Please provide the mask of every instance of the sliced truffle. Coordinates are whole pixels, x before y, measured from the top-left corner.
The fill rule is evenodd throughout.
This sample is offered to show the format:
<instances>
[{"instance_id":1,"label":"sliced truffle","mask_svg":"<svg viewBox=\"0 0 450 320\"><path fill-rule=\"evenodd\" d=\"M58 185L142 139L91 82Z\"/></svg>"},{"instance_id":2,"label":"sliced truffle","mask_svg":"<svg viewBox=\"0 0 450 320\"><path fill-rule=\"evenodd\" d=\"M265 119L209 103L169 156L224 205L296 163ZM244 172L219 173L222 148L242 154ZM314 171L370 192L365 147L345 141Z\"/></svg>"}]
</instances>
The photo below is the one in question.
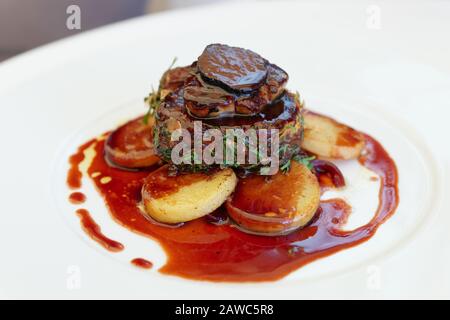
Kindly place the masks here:
<instances>
[{"instance_id":1,"label":"sliced truffle","mask_svg":"<svg viewBox=\"0 0 450 320\"><path fill-rule=\"evenodd\" d=\"M254 115L261 111L264 107L274 101L283 94L286 84L288 80L288 76L286 72L274 64L268 64L268 74L262 86L256 91L249 94L234 94L227 91L220 87L214 86L207 83L193 70L193 75L185 80L184 87L186 91L184 96L188 110L193 116L201 118L212 118L222 116L226 113L228 115L232 114L247 115Z\"/></svg>"},{"instance_id":2,"label":"sliced truffle","mask_svg":"<svg viewBox=\"0 0 450 320\"><path fill-rule=\"evenodd\" d=\"M255 52L246 49L220 44L211 44L206 47L202 54L198 59L198 67L201 74L205 80L215 85L222 86L231 91L236 92L250 92L259 88L263 83L267 75L267 61Z\"/></svg>"},{"instance_id":3,"label":"sliced truffle","mask_svg":"<svg viewBox=\"0 0 450 320\"><path fill-rule=\"evenodd\" d=\"M186 107L190 114L198 118L202 118L217 117L223 114L228 113L226 114L234 113L234 96L223 89L219 87L206 85L196 76L194 75L189 78L186 81L183 88L183 96Z\"/></svg>"}]
</instances>

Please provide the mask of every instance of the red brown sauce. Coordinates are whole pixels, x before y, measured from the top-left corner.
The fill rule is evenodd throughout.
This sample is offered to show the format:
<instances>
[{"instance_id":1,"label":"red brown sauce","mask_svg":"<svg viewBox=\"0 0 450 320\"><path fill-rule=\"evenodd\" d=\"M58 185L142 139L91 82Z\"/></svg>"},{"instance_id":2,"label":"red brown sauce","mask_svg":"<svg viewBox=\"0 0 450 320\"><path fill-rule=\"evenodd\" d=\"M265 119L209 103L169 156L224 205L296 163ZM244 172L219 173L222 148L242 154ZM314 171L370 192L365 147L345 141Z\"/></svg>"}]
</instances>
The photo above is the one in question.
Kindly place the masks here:
<instances>
[{"instance_id":1,"label":"red brown sauce","mask_svg":"<svg viewBox=\"0 0 450 320\"><path fill-rule=\"evenodd\" d=\"M312 163L313 167L313 171L315 174L321 186L322 192L331 189L336 188L340 188L345 187L345 179L337 166L330 162L325 160L315 159Z\"/></svg>"},{"instance_id":2,"label":"red brown sauce","mask_svg":"<svg viewBox=\"0 0 450 320\"><path fill-rule=\"evenodd\" d=\"M86 197L83 193L79 192L74 192L69 195L69 201L73 204L81 204L85 202L86 201Z\"/></svg>"},{"instance_id":3,"label":"red brown sauce","mask_svg":"<svg viewBox=\"0 0 450 320\"><path fill-rule=\"evenodd\" d=\"M67 177L67 182L68 186L72 189L79 189L82 184L81 180L82 178L82 173L79 168L80 163L84 160L84 151L90 147L97 139L92 139L79 147L76 153L72 155L69 159L70 168Z\"/></svg>"},{"instance_id":4,"label":"red brown sauce","mask_svg":"<svg viewBox=\"0 0 450 320\"><path fill-rule=\"evenodd\" d=\"M78 209L76 212L80 220L83 230L95 241L111 252L118 252L124 250L124 245L107 237L101 232L101 229L92 218L89 212L85 209Z\"/></svg>"},{"instance_id":5,"label":"red brown sauce","mask_svg":"<svg viewBox=\"0 0 450 320\"><path fill-rule=\"evenodd\" d=\"M141 258L136 258L132 260L131 263L137 267L145 269L151 269L153 267L153 263L145 259Z\"/></svg>"},{"instance_id":6,"label":"red brown sauce","mask_svg":"<svg viewBox=\"0 0 450 320\"><path fill-rule=\"evenodd\" d=\"M237 229L232 223L212 223L223 221L223 211L219 210L212 215L186 223L177 228L169 228L149 222L142 214L138 206L141 200L141 187L149 171L125 171L109 166L104 159L104 141L98 141L95 147L96 155L88 170L89 176L96 171L113 179L107 184L102 184L96 179L92 179L106 203L113 218L122 225L132 231L158 241L164 249L168 257L167 264L160 269L161 273L199 280L240 282L247 281L272 281L282 278L297 269L320 258L328 256L344 249L352 247L368 240L373 236L380 225L394 213L399 201L397 185L398 173L394 162L378 141L365 134L366 152L359 160L361 164L380 176L379 206L370 222L354 230L345 231L341 228L346 222L352 208L342 199L322 201L313 221L307 226L288 235L272 237L267 237L248 234ZM340 182L334 173L322 165L321 180L321 187L339 186ZM87 213L80 215L85 221L83 225L98 238L99 228L89 220ZM78 159L88 144L80 148L73 159Z\"/></svg>"}]
</instances>

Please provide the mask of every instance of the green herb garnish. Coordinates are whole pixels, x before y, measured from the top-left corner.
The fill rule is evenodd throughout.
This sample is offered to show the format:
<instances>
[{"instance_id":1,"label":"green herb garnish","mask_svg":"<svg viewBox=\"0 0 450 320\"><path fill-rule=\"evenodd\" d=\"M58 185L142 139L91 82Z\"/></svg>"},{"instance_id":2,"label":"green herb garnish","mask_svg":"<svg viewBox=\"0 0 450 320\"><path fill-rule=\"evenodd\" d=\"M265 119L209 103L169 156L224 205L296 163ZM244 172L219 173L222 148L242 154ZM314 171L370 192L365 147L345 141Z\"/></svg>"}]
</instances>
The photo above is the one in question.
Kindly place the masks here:
<instances>
[{"instance_id":1,"label":"green herb garnish","mask_svg":"<svg viewBox=\"0 0 450 320\"><path fill-rule=\"evenodd\" d=\"M174 58L168 69L166 70L160 80L159 86L157 91L155 91L153 87L151 92L144 100L145 103L148 104L149 108L143 119L144 124L148 124L148 121L150 117L154 115L161 102L161 91L162 85L165 81L167 74L168 71L172 69L175 64L177 60L177 57L174 57Z\"/></svg>"}]
</instances>

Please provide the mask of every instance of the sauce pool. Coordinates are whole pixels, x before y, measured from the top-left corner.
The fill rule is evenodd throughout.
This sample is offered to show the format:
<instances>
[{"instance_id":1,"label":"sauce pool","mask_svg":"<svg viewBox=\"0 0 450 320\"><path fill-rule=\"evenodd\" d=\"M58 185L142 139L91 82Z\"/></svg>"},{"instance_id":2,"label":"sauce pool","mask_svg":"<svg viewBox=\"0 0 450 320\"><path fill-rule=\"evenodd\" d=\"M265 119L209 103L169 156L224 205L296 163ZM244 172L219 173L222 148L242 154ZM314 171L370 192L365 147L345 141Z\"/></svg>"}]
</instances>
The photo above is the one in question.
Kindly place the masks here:
<instances>
[{"instance_id":1,"label":"sauce pool","mask_svg":"<svg viewBox=\"0 0 450 320\"><path fill-rule=\"evenodd\" d=\"M370 222L354 230L348 231L341 230L351 212L351 208L343 199L333 199L321 202L313 221L306 227L284 236L266 237L248 234L237 229L233 224L221 223L211 223L220 218L217 214L188 222L177 228L169 228L149 222L142 214L138 206L141 200L141 190L143 182L149 171L125 171L109 166L104 160L104 141L92 141L82 146L71 159L71 163L76 163L86 148L95 143L96 154L88 170L88 175L99 172L104 176L111 177L111 182L103 184L97 179L92 179L107 205L114 220L130 230L158 241L168 255L167 263L159 271L165 274L174 275L191 279L215 281L241 282L248 281L272 281L282 278L297 269L318 259L357 245L368 240L373 236L380 225L394 213L399 201L397 184L398 176L395 164L379 142L365 134L366 152L359 160L362 165L375 172L380 178L379 206ZM91 230L101 232L87 218L83 216ZM72 168L69 174L78 178L76 169ZM329 183L323 183L321 188L330 188ZM336 177L331 175L329 181ZM97 242L99 237L93 237Z\"/></svg>"}]
</instances>

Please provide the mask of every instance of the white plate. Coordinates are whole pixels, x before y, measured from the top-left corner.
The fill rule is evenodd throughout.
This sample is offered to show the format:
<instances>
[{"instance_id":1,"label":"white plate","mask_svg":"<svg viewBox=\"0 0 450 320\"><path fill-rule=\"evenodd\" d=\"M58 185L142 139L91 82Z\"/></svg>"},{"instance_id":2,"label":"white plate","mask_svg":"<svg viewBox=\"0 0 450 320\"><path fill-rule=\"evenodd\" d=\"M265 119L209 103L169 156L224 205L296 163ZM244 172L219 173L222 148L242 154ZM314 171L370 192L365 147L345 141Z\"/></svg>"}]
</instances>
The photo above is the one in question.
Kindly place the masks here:
<instances>
[{"instance_id":1,"label":"white plate","mask_svg":"<svg viewBox=\"0 0 450 320\"><path fill-rule=\"evenodd\" d=\"M450 85L448 54L450 46L445 40L450 24L447 18L450 6L444 3L418 3L382 4L376 7L360 1L339 4L279 1L218 6L177 12L132 20L44 47L0 65L0 91L2 151L1 168L2 219L0 225L0 242L2 257L0 267L0 295L4 297L117 298L292 298L450 297L450 258L448 225L450 218L444 214L449 207L449 199L440 200L442 194L448 193L445 176L448 168L448 128ZM156 267L150 271L135 270L128 261L137 256L149 257L158 267L164 263L165 255L156 243L132 233L112 222L101 200L89 183L85 183L89 200L86 204L107 235L126 244L126 251L111 255L85 236L73 212L75 207L67 202L68 189L64 183L68 156L81 143L144 110L140 102L175 55L182 66L197 58L205 44L219 42L251 48L290 72L290 88L299 90L310 108L328 114L376 137L389 151L399 167L401 201L397 212L367 243L313 263L277 282L258 284L225 284L191 281L159 274ZM364 223L373 209L376 187L356 164L340 164L351 183L343 195L351 201L355 209L348 227ZM378 11L381 18L373 20Z\"/></svg>"}]
</instances>

